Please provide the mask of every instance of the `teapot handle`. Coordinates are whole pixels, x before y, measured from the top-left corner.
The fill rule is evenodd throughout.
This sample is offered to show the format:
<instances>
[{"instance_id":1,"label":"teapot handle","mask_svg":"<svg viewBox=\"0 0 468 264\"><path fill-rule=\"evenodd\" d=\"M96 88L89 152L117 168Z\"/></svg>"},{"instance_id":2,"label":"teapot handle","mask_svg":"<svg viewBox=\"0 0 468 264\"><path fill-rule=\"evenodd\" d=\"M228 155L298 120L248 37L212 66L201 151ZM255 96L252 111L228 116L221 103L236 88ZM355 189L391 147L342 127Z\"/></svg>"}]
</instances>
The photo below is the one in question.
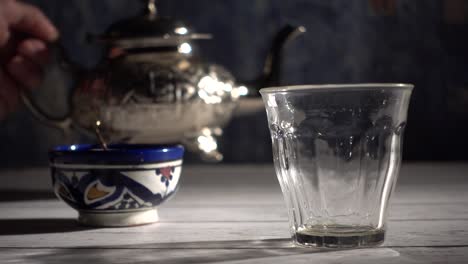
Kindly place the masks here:
<instances>
[{"instance_id":1,"label":"teapot handle","mask_svg":"<svg viewBox=\"0 0 468 264\"><path fill-rule=\"evenodd\" d=\"M23 92L21 92L20 96L23 103L26 107L37 120L45 125L59 129L67 136L70 135L72 127L71 110L72 109L68 109L66 114L60 117L55 116L51 115L42 109L33 97L31 93L26 90L28 89L23 89ZM69 61L64 54L64 49L58 42L51 45L50 48L52 52L57 59L60 66L66 70L74 69L75 64Z\"/></svg>"},{"instance_id":2,"label":"teapot handle","mask_svg":"<svg viewBox=\"0 0 468 264\"><path fill-rule=\"evenodd\" d=\"M50 115L41 108L32 97L28 92L21 92L21 99L23 103L26 107L37 120L43 124L52 127L59 129L63 132L65 136L70 135L72 126L72 119L68 113L62 117L55 117Z\"/></svg>"}]
</instances>

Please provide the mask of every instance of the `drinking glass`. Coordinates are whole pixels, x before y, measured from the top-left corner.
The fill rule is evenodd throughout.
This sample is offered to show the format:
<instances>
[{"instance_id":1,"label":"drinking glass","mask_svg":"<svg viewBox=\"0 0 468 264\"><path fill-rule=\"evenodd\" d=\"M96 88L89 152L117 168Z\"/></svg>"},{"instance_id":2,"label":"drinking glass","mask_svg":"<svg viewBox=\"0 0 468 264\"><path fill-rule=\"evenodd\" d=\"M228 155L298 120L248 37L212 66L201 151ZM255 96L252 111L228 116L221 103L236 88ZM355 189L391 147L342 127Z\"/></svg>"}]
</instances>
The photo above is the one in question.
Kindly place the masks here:
<instances>
[{"instance_id":1,"label":"drinking glass","mask_svg":"<svg viewBox=\"0 0 468 264\"><path fill-rule=\"evenodd\" d=\"M301 246L332 247L354 247L379 245L384 241L389 201L395 186L401 162L402 139L407 117L407 112L413 84L346 84L344 85L311 85L265 88L260 91L266 108L271 137L275 169L281 187L288 213L290 230L294 242Z\"/></svg>"}]
</instances>

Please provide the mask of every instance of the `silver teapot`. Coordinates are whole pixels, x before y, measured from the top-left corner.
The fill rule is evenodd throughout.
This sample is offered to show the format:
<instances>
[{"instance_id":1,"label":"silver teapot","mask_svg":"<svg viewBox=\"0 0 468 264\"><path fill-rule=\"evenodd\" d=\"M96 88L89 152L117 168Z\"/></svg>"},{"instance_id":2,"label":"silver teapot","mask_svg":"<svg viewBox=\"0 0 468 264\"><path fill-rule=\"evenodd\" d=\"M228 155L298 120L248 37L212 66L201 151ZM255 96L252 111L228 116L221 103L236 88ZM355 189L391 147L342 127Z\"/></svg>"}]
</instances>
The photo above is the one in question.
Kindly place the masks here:
<instances>
[{"instance_id":1,"label":"silver teapot","mask_svg":"<svg viewBox=\"0 0 468 264\"><path fill-rule=\"evenodd\" d=\"M85 70L65 59L68 69L72 71L77 84L71 92L70 109L65 117L53 117L40 109L31 96L23 95L23 102L40 121L68 132L73 128L99 138L103 146L109 142L120 142L136 144L153 144L182 143L189 150L200 153L205 160L218 161L222 160L222 154L218 151L217 138L234 113L240 115L252 113L264 109L258 91L261 87L278 85L281 62L281 52L285 44L305 31L304 27L285 26L276 36L266 60L263 74L254 81L237 83L229 71L218 65L203 63L195 51L195 41L209 39L211 35L192 32L191 27L179 21L159 16L155 0L149 0L142 15L120 21L111 25L104 34L87 38L90 42L105 47L106 56L93 70Z\"/></svg>"}]
</instances>

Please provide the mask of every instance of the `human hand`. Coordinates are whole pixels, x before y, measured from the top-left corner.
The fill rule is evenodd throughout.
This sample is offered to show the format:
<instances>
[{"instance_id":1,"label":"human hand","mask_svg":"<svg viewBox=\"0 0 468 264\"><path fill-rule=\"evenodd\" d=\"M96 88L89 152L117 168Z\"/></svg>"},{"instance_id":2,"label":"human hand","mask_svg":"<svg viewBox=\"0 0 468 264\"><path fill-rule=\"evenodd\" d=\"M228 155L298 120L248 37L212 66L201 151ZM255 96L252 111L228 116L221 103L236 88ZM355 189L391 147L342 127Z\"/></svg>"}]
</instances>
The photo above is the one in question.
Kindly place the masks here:
<instances>
[{"instance_id":1,"label":"human hand","mask_svg":"<svg viewBox=\"0 0 468 264\"><path fill-rule=\"evenodd\" d=\"M48 61L49 55L47 44L54 41L58 38L58 31L44 14L37 8L31 5L14 0L0 0L0 109L0 120L2 120L10 113L16 110L19 104L20 98L20 94L23 89L32 89L38 86L43 78L43 68Z\"/></svg>"},{"instance_id":2,"label":"human hand","mask_svg":"<svg viewBox=\"0 0 468 264\"><path fill-rule=\"evenodd\" d=\"M369 0L369 2L372 8L377 14L388 15L395 15L396 11L396 0Z\"/></svg>"}]
</instances>

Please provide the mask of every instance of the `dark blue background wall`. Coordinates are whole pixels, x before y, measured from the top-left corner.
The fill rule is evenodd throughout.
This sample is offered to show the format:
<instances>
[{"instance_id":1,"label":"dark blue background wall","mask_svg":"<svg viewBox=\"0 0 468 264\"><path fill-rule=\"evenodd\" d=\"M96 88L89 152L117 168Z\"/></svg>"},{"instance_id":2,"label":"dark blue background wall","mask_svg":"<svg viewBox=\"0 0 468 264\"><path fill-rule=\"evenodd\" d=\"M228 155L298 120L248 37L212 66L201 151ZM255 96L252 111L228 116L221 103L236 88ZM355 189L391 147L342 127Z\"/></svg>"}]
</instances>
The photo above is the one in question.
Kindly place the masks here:
<instances>
[{"instance_id":1,"label":"dark blue background wall","mask_svg":"<svg viewBox=\"0 0 468 264\"><path fill-rule=\"evenodd\" d=\"M467 27L464 21L448 24L444 0L396 0L396 10L389 15L374 11L367 0L288 0L227 0L223 1L203 0L159 0L161 13L182 19L193 25L198 31L213 33L216 39L200 43L204 56L210 61L214 61L227 67L239 79L251 79L261 72L261 66L274 33L285 23L303 24L309 31L287 48L283 77L283 84L369 82L407 82L416 84L411 105L405 143L404 158L409 159L468 159L468 122ZM98 33L104 31L109 24L121 18L137 14L142 7L141 1L127 0L36 0L31 2L43 9L61 31L62 41L71 57L90 68L99 58L100 50L84 42L86 32ZM3 141L0 146L0 166L38 165L46 162L46 150L53 145L80 140L79 135L72 139L65 139L58 131L38 125L24 109L0 124L0 135ZM227 162L246 162L271 161L270 141L264 112L253 116L234 120L226 130L222 144ZM52 69L40 95L44 103L53 111L63 110L69 80L56 69Z\"/></svg>"}]
</instances>

